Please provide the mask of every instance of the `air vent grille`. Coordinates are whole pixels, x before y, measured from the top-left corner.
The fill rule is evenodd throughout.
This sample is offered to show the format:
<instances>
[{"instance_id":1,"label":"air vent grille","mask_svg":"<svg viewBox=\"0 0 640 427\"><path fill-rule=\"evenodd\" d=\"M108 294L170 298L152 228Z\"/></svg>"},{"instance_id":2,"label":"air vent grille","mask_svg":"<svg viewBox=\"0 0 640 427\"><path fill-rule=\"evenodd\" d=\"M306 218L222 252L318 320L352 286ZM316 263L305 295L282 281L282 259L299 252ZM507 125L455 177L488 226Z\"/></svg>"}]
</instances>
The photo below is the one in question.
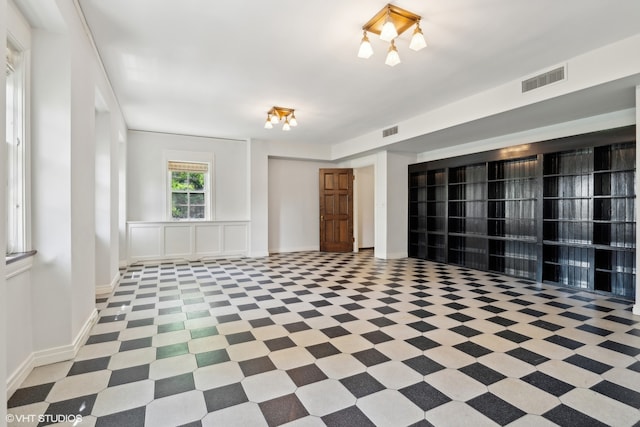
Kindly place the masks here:
<instances>
[{"instance_id":1,"label":"air vent grille","mask_svg":"<svg viewBox=\"0 0 640 427\"><path fill-rule=\"evenodd\" d=\"M522 93L523 93L557 82L565 79L566 75L564 66L552 70L539 75L533 77L526 80L522 81Z\"/></svg>"},{"instance_id":2,"label":"air vent grille","mask_svg":"<svg viewBox=\"0 0 640 427\"><path fill-rule=\"evenodd\" d=\"M398 126L394 126L383 130L382 133L383 138L386 137L397 134L398 132Z\"/></svg>"}]
</instances>

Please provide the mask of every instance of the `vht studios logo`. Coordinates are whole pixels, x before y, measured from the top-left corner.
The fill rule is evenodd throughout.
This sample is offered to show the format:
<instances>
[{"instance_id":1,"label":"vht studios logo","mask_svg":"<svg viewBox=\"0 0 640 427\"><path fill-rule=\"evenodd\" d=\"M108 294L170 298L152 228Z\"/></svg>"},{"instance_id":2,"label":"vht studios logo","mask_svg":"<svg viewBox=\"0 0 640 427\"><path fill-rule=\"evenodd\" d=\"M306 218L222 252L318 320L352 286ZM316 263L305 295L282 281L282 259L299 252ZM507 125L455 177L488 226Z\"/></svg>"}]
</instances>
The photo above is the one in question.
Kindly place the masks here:
<instances>
[{"instance_id":1,"label":"vht studios logo","mask_svg":"<svg viewBox=\"0 0 640 427\"><path fill-rule=\"evenodd\" d=\"M7 423L32 423L34 422L50 424L61 423L70 423L73 425L79 425L82 421L82 415L50 414L7 414L6 419Z\"/></svg>"}]
</instances>

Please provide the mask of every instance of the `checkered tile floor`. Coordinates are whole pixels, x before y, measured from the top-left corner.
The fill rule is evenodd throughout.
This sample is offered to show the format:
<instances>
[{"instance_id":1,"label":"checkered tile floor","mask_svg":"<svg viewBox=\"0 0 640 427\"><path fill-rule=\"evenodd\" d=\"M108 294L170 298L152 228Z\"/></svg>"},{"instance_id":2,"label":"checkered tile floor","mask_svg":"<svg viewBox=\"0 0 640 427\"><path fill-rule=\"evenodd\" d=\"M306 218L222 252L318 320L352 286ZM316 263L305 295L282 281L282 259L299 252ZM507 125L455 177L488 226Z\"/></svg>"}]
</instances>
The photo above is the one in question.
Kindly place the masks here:
<instances>
[{"instance_id":1,"label":"checkered tile floor","mask_svg":"<svg viewBox=\"0 0 640 427\"><path fill-rule=\"evenodd\" d=\"M585 292L548 286L496 275L412 259L383 261L367 251L355 254L294 253L260 258L137 266L127 268L115 293L99 303L100 318L75 360L37 368L8 402L10 414L82 414L82 426L358 426L548 426L632 426L640 421L640 318L632 316L630 302Z\"/></svg>"}]
</instances>

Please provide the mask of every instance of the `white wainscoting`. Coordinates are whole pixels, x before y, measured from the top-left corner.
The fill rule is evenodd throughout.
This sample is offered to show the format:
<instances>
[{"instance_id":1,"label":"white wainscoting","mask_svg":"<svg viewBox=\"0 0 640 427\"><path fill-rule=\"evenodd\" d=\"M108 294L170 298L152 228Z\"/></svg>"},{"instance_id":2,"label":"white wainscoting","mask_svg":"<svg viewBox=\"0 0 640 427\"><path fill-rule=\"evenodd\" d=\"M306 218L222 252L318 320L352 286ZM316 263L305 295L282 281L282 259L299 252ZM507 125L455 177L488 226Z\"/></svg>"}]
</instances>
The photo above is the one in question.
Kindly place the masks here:
<instances>
[{"instance_id":1,"label":"white wainscoting","mask_svg":"<svg viewBox=\"0 0 640 427\"><path fill-rule=\"evenodd\" d=\"M211 257L248 256L248 241L249 221L171 222L135 222L127 222L128 255L127 260L129 264L142 261L173 259L181 259L194 260Z\"/></svg>"}]
</instances>

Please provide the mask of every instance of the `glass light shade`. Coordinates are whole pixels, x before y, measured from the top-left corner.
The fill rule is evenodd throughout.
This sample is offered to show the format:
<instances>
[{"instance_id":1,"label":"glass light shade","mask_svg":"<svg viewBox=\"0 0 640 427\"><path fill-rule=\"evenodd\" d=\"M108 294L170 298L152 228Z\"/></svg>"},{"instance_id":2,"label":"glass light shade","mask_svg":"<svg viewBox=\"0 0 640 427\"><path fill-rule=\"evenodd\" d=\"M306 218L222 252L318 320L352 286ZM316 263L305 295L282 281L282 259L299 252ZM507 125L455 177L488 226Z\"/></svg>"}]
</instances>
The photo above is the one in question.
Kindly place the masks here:
<instances>
[{"instance_id":1,"label":"glass light shade","mask_svg":"<svg viewBox=\"0 0 640 427\"><path fill-rule=\"evenodd\" d=\"M388 51L387 58L386 56L385 64L393 67L401 62L397 49L394 43L392 42Z\"/></svg>"},{"instance_id":2,"label":"glass light shade","mask_svg":"<svg viewBox=\"0 0 640 427\"><path fill-rule=\"evenodd\" d=\"M279 117L277 113L270 115L270 122L273 124L277 124L279 121Z\"/></svg>"},{"instance_id":3,"label":"glass light shade","mask_svg":"<svg viewBox=\"0 0 640 427\"><path fill-rule=\"evenodd\" d=\"M290 124L288 119L287 119L284 124L282 130L285 131L289 131L290 129Z\"/></svg>"},{"instance_id":4,"label":"glass light shade","mask_svg":"<svg viewBox=\"0 0 640 427\"><path fill-rule=\"evenodd\" d=\"M265 123L264 128L267 129L272 129L273 127L272 123L270 122L269 117Z\"/></svg>"},{"instance_id":5,"label":"glass light shade","mask_svg":"<svg viewBox=\"0 0 640 427\"><path fill-rule=\"evenodd\" d=\"M294 114L292 113L290 117L289 124L293 127L297 126L297 121Z\"/></svg>"},{"instance_id":6,"label":"glass light shade","mask_svg":"<svg viewBox=\"0 0 640 427\"><path fill-rule=\"evenodd\" d=\"M373 50L369 40L365 32L362 39L360 47L358 52L358 56L359 58L368 59L373 54Z\"/></svg>"},{"instance_id":7,"label":"glass light shade","mask_svg":"<svg viewBox=\"0 0 640 427\"><path fill-rule=\"evenodd\" d=\"M383 26L381 31L380 38L381 40L389 42L398 36L397 30L396 30L395 26L388 16Z\"/></svg>"},{"instance_id":8,"label":"glass light shade","mask_svg":"<svg viewBox=\"0 0 640 427\"><path fill-rule=\"evenodd\" d=\"M415 51L419 51L427 46L424 36L421 29L420 29L419 25L417 25L412 36L410 43L409 48Z\"/></svg>"}]
</instances>

